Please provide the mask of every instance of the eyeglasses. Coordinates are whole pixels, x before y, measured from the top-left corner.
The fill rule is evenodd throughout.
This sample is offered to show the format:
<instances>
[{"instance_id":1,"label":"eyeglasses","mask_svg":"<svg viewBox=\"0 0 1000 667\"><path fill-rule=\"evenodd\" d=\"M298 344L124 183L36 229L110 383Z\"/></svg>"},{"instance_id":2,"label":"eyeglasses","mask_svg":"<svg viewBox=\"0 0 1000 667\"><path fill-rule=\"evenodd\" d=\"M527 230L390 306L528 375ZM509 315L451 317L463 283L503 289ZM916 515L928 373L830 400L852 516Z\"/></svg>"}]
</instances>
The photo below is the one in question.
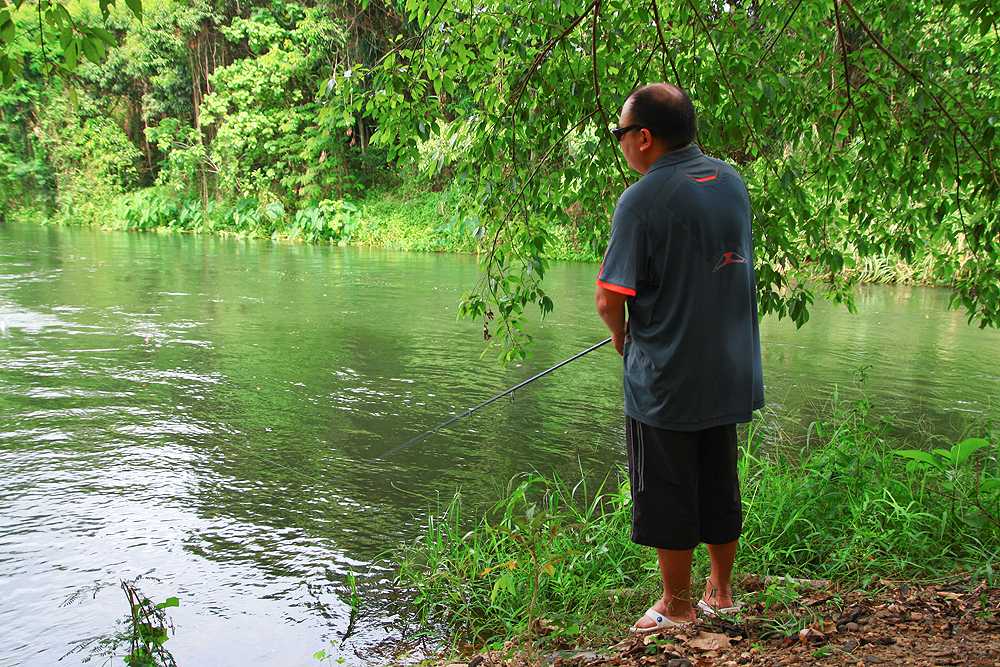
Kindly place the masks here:
<instances>
[{"instance_id":1,"label":"eyeglasses","mask_svg":"<svg viewBox=\"0 0 1000 667\"><path fill-rule=\"evenodd\" d=\"M615 138L620 142L625 135L630 131L636 129L641 129L642 126L637 124L634 124L623 127L616 127L609 130Z\"/></svg>"}]
</instances>

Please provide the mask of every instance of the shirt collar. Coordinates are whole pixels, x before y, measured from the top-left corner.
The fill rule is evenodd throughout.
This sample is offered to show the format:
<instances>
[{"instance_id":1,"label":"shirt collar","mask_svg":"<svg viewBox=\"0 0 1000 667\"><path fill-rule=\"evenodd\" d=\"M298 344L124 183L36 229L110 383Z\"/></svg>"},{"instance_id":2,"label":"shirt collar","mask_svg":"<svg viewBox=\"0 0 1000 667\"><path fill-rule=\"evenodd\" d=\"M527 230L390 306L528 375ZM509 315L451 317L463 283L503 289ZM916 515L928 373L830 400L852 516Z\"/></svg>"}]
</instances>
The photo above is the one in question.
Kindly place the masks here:
<instances>
[{"instance_id":1,"label":"shirt collar","mask_svg":"<svg viewBox=\"0 0 1000 667\"><path fill-rule=\"evenodd\" d=\"M703 154L700 148L697 144L693 142L684 147L664 154L653 163L647 173L657 170L664 167L670 166L696 158Z\"/></svg>"}]
</instances>

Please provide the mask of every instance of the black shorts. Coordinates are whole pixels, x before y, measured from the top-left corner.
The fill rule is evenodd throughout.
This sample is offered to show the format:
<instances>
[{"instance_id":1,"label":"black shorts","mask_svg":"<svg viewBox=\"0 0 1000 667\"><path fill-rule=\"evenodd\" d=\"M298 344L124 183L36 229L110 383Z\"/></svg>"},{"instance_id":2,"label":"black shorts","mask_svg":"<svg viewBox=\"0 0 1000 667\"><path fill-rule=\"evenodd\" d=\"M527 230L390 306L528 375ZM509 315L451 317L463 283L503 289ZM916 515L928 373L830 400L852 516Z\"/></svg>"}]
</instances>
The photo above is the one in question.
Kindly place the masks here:
<instances>
[{"instance_id":1,"label":"black shorts","mask_svg":"<svg viewBox=\"0 0 1000 667\"><path fill-rule=\"evenodd\" d=\"M692 549L699 543L724 544L738 539L742 529L742 508L737 471L737 440L735 423L699 431L687 432L659 429L626 416L626 441L633 508L632 541L642 545L674 550Z\"/></svg>"}]
</instances>

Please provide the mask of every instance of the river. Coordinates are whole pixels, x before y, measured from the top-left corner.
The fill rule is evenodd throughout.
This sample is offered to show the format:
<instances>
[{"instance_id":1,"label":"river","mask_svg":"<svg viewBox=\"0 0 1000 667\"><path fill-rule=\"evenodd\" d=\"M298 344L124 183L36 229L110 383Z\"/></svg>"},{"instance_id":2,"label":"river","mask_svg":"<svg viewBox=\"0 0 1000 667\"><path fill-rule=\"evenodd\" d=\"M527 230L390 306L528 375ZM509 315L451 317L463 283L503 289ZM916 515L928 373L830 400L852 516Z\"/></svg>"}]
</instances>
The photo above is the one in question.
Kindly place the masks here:
<instances>
[{"instance_id":1,"label":"river","mask_svg":"<svg viewBox=\"0 0 1000 667\"><path fill-rule=\"evenodd\" d=\"M531 327L536 339L528 361L502 369L483 349L480 323L455 320L457 299L478 275L475 258L179 235L111 233L82 229L0 223L0 666L54 665L74 641L111 631L126 608L117 580L142 575L141 589L155 600L177 595L176 635L168 644L182 667L319 665L310 655L340 637L350 619L347 573L356 572L363 600L357 630L343 650L349 664L376 664L389 658L399 640L414 633L403 597L391 588L391 566L397 547L418 533L427 509L459 488L476 503L494 499L513 475L533 470L573 476L606 474L622 461L620 361L607 346L412 448L384 460L377 457L426 428L607 336L592 309L594 265L558 264L546 280L557 310ZM855 397L860 374L876 414L895 419L901 433L918 445L928 432L956 437L973 425L1000 417L1000 332L967 326L963 313L947 311L948 292L935 289L872 287L859 290L859 314L819 301L804 329L768 318L761 324L769 420L793 431L826 409L833 389ZM83 664L79 653L66 657L60 665Z\"/></svg>"}]
</instances>

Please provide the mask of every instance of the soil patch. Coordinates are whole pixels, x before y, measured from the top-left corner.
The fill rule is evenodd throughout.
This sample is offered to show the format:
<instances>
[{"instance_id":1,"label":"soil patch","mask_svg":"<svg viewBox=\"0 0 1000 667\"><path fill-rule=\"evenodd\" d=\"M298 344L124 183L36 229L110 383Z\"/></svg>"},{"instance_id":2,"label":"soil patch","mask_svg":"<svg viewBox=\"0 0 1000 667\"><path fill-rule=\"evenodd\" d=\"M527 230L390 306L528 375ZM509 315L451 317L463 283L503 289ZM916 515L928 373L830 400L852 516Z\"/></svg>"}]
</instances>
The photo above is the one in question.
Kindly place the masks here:
<instances>
[{"instance_id":1,"label":"soil patch","mask_svg":"<svg viewBox=\"0 0 1000 667\"><path fill-rule=\"evenodd\" d=\"M688 667L754 665L971 665L1000 666L1000 589L983 583L972 586L919 586L887 582L873 591L841 591L831 588L809 588L792 603L778 604L757 601L748 605L734 618L700 618L696 625L682 631L667 631L644 637L627 636L611 646L560 646L560 639L543 640L531 645L510 643L502 650L475 655L463 662L442 661L437 664L455 667L523 667L541 665L559 667L646 666ZM746 592L766 591L765 582L751 579L741 587ZM536 625L537 634L553 633L544 621Z\"/></svg>"}]
</instances>

